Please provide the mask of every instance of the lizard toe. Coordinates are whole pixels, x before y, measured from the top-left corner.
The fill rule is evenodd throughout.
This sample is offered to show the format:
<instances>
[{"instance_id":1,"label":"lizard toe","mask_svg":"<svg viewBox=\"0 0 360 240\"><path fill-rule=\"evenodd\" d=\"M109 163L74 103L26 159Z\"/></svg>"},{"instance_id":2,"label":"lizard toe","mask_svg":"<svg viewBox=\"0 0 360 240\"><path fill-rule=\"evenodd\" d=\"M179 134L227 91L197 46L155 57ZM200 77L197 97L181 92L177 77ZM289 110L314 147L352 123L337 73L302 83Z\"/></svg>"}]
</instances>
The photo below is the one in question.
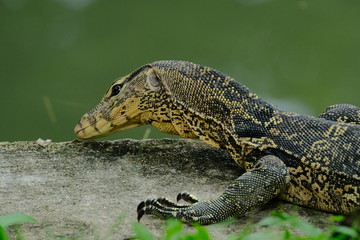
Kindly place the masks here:
<instances>
[{"instance_id":1,"label":"lizard toe","mask_svg":"<svg viewBox=\"0 0 360 240\"><path fill-rule=\"evenodd\" d=\"M191 224L197 223L204 224L209 224L224 220L235 216L234 208L230 206L223 202L212 201L208 201L198 202L191 205L181 205L175 204L171 206L166 206L162 204L155 200L149 200L138 206L142 207L138 212L138 221L145 215L152 215L157 216L161 218L176 218L186 223Z\"/></svg>"},{"instance_id":2,"label":"lizard toe","mask_svg":"<svg viewBox=\"0 0 360 240\"><path fill-rule=\"evenodd\" d=\"M191 194L187 192L182 192L177 195L177 202L181 200L183 200L191 204L197 203L199 201L198 198Z\"/></svg>"}]
</instances>

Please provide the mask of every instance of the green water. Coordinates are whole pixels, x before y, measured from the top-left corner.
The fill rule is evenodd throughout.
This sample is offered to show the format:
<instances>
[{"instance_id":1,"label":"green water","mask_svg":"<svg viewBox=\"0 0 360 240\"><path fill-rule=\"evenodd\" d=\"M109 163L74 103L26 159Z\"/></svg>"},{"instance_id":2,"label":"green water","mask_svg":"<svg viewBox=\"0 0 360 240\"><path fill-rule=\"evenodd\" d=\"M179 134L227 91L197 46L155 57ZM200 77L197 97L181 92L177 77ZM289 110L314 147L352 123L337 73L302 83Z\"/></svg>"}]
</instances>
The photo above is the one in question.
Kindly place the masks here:
<instances>
[{"instance_id":1,"label":"green water","mask_svg":"<svg viewBox=\"0 0 360 240\"><path fill-rule=\"evenodd\" d=\"M352 0L303 1L239 0L228 1L170 0L111 0L106 1L94 0L0 0L0 103L1 108L0 141L33 140L40 138L62 141L75 139L72 129L82 115L96 105L113 80L148 62L165 59L187 60L213 67L237 79L263 98L288 110L317 116L326 106L338 103L351 103L360 106L360 1ZM110 138L143 138L147 126L117 134ZM167 136L152 129L148 137L154 138Z\"/></svg>"}]
</instances>

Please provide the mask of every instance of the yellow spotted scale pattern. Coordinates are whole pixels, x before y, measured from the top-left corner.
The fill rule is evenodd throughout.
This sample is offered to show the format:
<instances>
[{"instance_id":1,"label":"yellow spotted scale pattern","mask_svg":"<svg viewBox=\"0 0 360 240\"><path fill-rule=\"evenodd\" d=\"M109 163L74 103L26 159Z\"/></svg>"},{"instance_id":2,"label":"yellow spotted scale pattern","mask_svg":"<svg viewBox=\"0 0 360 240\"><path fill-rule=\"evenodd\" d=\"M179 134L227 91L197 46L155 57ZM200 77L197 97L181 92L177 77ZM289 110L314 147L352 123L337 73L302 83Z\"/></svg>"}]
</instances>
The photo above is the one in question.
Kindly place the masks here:
<instances>
[{"instance_id":1,"label":"yellow spotted scale pattern","mask_svg":"<svg viewBox=\"0 0 360 240\"><path fill-rule=\"evenodd\" d=\"M83 116L74 131L82 139L95 138L145 124L151 124L161 131L189 138L197 138L215 147L226 149L235 161L246 170L219 198L208 201L193 201L188 204L178 204L162 198L156 199L149 199L140 203L138 210L139 219L145 214L151 214L163 217L175 217L189 223L198 222L202 224L210 224L241 215L251 209L264 204L275 197L304 206L331 212L345 214L360 206L360 108L349 104L343 104L330 107L319 117L315 117L283 111L261 99L247 88L233 79L214 69L193 63L181 61L158 61L141 67L132 73L115 81L111 86L98 106Z\"/></svg>"}]
</instances>

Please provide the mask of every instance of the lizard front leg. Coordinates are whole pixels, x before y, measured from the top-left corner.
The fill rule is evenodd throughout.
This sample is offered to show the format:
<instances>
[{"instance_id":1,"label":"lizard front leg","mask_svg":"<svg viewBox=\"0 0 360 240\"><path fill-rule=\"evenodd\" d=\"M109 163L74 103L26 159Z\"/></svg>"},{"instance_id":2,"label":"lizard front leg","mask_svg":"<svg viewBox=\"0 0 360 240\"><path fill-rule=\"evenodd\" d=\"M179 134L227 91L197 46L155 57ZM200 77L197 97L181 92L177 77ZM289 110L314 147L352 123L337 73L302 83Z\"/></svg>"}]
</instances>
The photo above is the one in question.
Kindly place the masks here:
<instances>
[{"instance_id":1,"label":"lizard front leg","mask_svg":"<svg viewBox=\"0 0 360 240\"><path fill-rule=\"evenodd\" d=\"M139 204L138 211L138 221L145 214L149 214L167 218L176 218L189 224L193 223L208 224L216 223L230 218L240 216L246 212L258 206L261 206L277 196L286 186L290 179L288 170L285 164L279 158L272 155L267 155L260 159L254 167L235 180L219 198L208 201L198 201L193 197L195 200L193 204L182 205L171 202L162 198L144 201Z\"/></svg>"}]
</instances>

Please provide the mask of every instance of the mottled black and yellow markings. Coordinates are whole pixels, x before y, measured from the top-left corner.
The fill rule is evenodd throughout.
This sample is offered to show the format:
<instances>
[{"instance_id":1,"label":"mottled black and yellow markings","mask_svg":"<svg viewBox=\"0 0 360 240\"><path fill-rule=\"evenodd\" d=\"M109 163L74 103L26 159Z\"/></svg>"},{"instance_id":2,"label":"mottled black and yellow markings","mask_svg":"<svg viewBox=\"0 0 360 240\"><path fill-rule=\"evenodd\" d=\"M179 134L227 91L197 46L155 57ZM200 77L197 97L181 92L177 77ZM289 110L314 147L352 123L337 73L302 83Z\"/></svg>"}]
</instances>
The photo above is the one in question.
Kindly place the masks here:
<instances>
[{"instance_id":1,"label":"mottled black and yellow markings","mask_svg":"<svg viewBox=\"0 0 360 240\"><path fill-rule=\"evenodd\" d=\"M244 86L217 70L188 62L178 61L159 61L141 67L132 73L115 81L108 90L100 103L91 111L84 115L75 129L75 133L82 139L96 138L145 124L151 124L163 132L179 135L186 138L197 138L215 147L226 149L235 161L247 171L241 176L217 199L209 201L200 201L188 193L180 196L184 199L189 199L189 204L177 204L163 198L146 200L140 204L138 209L139 219L145 214L152 214L164 217L175 217L189 223L196 222L207 224L216 222L240 215L252 208L259 206L277 196L287 201L321 210L339 213L347 213L360 206L360 108L347 104L335 105L328 108L318 118L300 114L282 111L264 101Z\"/></svg>"}]
</instances>

